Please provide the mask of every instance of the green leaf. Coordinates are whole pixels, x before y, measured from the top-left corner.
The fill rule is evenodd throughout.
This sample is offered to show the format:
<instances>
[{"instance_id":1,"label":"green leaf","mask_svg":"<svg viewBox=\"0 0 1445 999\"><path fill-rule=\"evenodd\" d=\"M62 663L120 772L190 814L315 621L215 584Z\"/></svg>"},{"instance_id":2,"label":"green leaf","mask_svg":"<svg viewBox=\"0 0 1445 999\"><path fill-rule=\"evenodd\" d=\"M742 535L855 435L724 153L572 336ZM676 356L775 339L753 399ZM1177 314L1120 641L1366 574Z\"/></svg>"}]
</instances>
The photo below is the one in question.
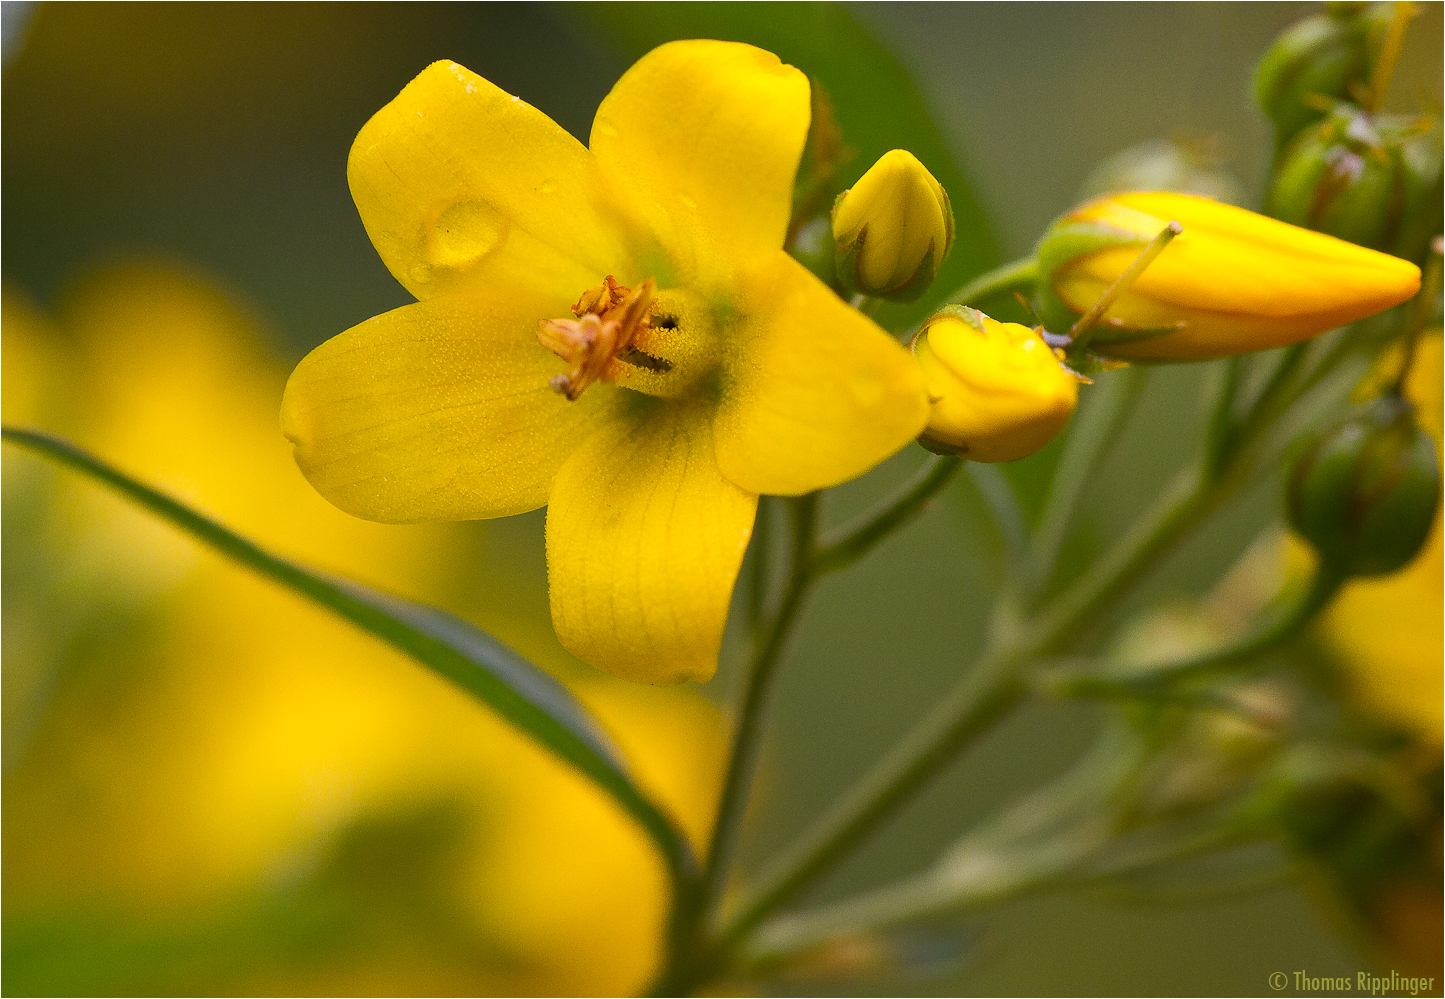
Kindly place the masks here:
<instances>
[{"instance_id":1,"label":"green leaf","mask_svg":"<svg viewBox=\"0 0 1445 999\"><path fill-rule=\"evenodd\" d=\"M99 480L226 557L310 599L402 651L472 694L545 748L589 777L639 822L661 850L678 885L687 885L696 879L697 865L691 847L669 818L635 784L622 757L583 706L558 681L486 633L444 611L316 571L273 555L214 521L117 470L66 441L40 432L5 427L0 433L7 442L24 447Z\"/></svg>"},{"instance_id":2,"label":"green leaf","mask_svg":"<svg viewBox=\"0 0 1445 999\"><path fill-rule=\"evenodd\" d=\"M884 305L875 316L884 328L899 329L922 320L950 293L998 262L998 248L967 178L949 152L906 68L839 4L802 2L734 3L702 2L679 4L573 4L567 9L598 28L585 36L606 38L630 61L671 39L704 38L746 42L768 50L822 83L832 103L845 142L858 152L843 170L844 187L852 184L882 155L895 147L911 150L947 190L957 225L954 248L929 292L916 303Z\"/></svg>"}]
</instances>

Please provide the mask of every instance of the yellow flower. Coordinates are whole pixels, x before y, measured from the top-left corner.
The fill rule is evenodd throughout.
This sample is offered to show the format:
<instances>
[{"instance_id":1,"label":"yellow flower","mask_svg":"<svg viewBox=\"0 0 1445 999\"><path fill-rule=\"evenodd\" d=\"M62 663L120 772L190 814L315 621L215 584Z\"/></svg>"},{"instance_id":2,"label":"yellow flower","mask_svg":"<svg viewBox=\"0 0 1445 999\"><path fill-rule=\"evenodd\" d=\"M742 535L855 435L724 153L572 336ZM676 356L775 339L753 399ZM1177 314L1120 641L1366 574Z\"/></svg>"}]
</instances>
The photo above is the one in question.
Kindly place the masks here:
<instances>
[{"instance_id":1,"label":"yellow flower","mask_svg":"<svg viewBox=\"0 0 1445 999\"><path fill-rule=\"evenodd\" d=\"M980 462L1002 462L1024 457L1044 446L1065 426L1077 403L1078 379L1064 368L1035 331L1018 324L998 322L973 309L955 307L930 319L914 342L915 355L926 379L931 405L928 424L921 443L942 453L956 453Z\"/></svg>"},{"instance_id":2,"label":"yellow flower","mask_svg":"<svg viewBox=\"0 0 1445 999\"><path fill-rule=\"evenodd\" d=\"M849 291L904 302L914 301L927 289L952 247L955 223L946 191L912 153L897 148L885 154L850 189L839 196L833 211L832 223L837 253L837 278Z\"/></svg>"},{"instance_id":3,"label":"yellow flower","mask_svg":"<svg viewBox=\"0 0 1445 999\"><path fill-rule=\"evenodd\" d=\"M1044 280L1041 312L1050 328L1062 331L1100 297L1169 221L1177 220L1184 229L1105 314L1090 342L1091 351L1130 359L1172 361L1200 360L1288 345L1392 307L1412 297L1419 287L1420 270L1409 262L1205 198L1165 192L1135 192L1090 201L1056 221L1040 242L1037 261Z\"/></svg>"},{"instance_id":4,"label":"yellow flower","mask_svg":"<svg viewBox=\"0 0 1445 999\"><path fill-rule=\"evenodd\" d=\"M764 51L736 43L687 40L662 46L631 67L603 102L585 148L541 113L454 63L434 63L362 129L350 154L349 179L360 214L383 261L419 302L372 319L324 343L299 364L288 385L281 418L302 470L324 497L357 516L390 522L499 517L548 505L547 541L553 622L565 647L594 666L652 684L709 678L714 671L731 591L750 533L758 493L796 495L856 477L915 437L927 417L922 379L902 349L783 252L795 172L810 122L807 78Z\"/></svg>"}]
</instances>

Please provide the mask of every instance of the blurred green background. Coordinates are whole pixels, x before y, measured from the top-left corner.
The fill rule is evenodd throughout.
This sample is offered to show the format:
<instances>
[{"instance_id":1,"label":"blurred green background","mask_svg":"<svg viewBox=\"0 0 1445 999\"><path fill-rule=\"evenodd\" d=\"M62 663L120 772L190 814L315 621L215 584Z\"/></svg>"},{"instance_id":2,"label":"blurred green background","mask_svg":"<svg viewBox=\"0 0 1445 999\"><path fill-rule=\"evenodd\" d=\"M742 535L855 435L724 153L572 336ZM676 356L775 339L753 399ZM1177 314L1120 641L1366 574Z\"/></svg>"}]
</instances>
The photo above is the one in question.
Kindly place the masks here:
<instances>
[{"instance_id":1,"label":"blurred green background","mask_svg":"<svg viewBox=\"0 0 1445 999\"><path fill-rule=\"evenodd\" d=\"M907 144L946 182L960 215L960 239L946 279L954 281L1024 252L1102 158L1128 145L1169 136L1211 141L1256 200L1271 147L1266 123L1247 98L1250 67L1275 34L1313 4L552 5L548 4L5 4L3 272L9 296L29 300L42 368L64 404L30 408L32 417L247 528L293 518L300 493L279 491L226 509L225 484L181 467L150 467L91 396L119 380L158 410L137 432L202 437L163 460L205 455L207 439L167 386L200 376L162 362L177 347L157 330L244 322L262 338L206 364L218 392L276 392L288 366L325 338L409 299L374 254L345 187L346 154L358 128L430 61L450 57L528 101L585 141L594 108L632 59L668 37L733 37L769 47L828 84L847 138L866 152ZM83 741L91 758L168 767L193 744L169 731L168 712L219 702L193 739L215 741L252 681L202 672L186 682L187 696L132 669L176 590L146 583L145 560L194 560L174 538L128 547L78 527L102 516L76 497L90 490L5 455L5 990L16 993L436 990L523 986L467 963L468 937L440 959L415 940L443 908L421 887L472 869L453 855L474 841L446 833L485 760L432 795L361 797L267 841L265 864L189 901L148 901L145 867L112 841L113 867L134 869L125 891L100 891L72 857L101 851L86 835L113 836L94 800L122 812L148 778L133 767L84 767L67 757ZM810 606L777 692L768 758L744 862L751 865L783 845L946 690L981 641L1001 551L963 480L942 504L862 565L825 583ZM943 976L780 988L806 994L1255 994L1273 971L1352 976L1375 965L1322 886L1295 879L1232 898L1047 894L968 918L981 935L967 964ZM480 526L337 532L329 549L299 528L272 543L459 610L581 685L616 691L556 648L548 628L541 513ZM1031 709L953 769L814 896L831 898L920 867L970 822L1057 772L1085 747L1099 719L1085 706ZM1072 554L1081 561L1136 515L1198 440L1200 366L1161 370L1091 497ZM1148 581L1149 600L1202 593L1276 516L1275 484L1265 482L1216 519ZM1412 26L1391 103L1440 101L1441 5L1429 4ZM915 447L836 494L826 516L840 520L886 492L926 457ZM382 702L366 725L334 722L368 752L336 757L334 767L377 768L394 733ZM704 694L725 708L735 688L736 641ZM249 596L216 613L242 631L273 605ZM92 737L102 721L128 712L151 720L125 729L122 748ZM316 684L303 727L351 710ZM163 827L144 848L160 871L180 852ZM1035 491L1057 448L1009 470ZM20 371L6 329L7 420ZM219 588L230 569L217 565L195 588ZM458 749L435 739L421 768ZM225 440L210 441L209 465L226 465ZM60 576L95 561L85 586ZM369 973L337 970L364 951ZM256 758L286 756L280 735ZM286 669L266 676L285 701ZM647 699L655 715L682 709ZM159 319L156 304L186 300ZM297 779L301 801L320 792ZM168 815L164 794L145 806Z\"/></svg>"}]
</instances>

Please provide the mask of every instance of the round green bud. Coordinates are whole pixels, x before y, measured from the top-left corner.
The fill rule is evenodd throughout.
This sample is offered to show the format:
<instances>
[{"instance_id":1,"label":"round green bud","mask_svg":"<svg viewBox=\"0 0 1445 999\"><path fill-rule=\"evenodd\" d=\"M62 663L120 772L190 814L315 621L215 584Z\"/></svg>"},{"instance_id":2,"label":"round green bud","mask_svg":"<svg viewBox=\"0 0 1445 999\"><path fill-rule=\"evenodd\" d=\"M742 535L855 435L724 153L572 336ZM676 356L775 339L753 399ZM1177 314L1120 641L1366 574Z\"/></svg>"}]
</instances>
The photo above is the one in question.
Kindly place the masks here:
<instances>
[{"instance_id":1,"label":"round green bud","mask_svg":"<svg viewBox=\"0 0 1445 999\"><path fill-rule=\"evenodd\" d=\"M1315 548L1326 568L1352 577L1391 574L1409 563L1424 545L1440 499L1440 472L1432 439L1417 424L1411 404L1393 393L1374 400L1317 437L1294 465L1287 486L1287 511L1292 528Z\"/></svg>"},{"instance_id":2,"label":"round green bud","mask_svg":"<svg viewBox=\"0 0 1445 999\"><path fill-rule=\"evenodd\" d=\"M1351 105L1339 104L1326 118L1300 132L1284 153L1268 203L1268 213L1286 222L1409 259L1419 259L1439 223L1440 158L1435 121L1425 117L1373 116Z\"/></svg>"},{"instance_id":3,"label":"round green bud","mask_svg":"<svg viewBox=\"0 0 1445 999\"><path fill-rule=\"evenodd\" d=\"M1227 204L1241 204L1244 199L1242 186L1232 173L1222 168L1210 143L1170 139L1144 143L1124 149L1102 161L1087 177L1077 200L1083 201L1097 196L1134 191L1168 191L1205 197Z\"/></svg>"},{"instance_id":4,"label":"round green bud","mask_svg":"<svg viewBox=\"0 0 1445 999\"><path fill-rule=\"evenodd\" d=\"M1277 128L1277 145L1282 146L1302 129L1324 115L1331 101L1358 100L1370 77L1392 14L1392 4L1382 2L1369 4L1334 4L1325 12L1300 20L1279 35L1256 67L1253 85L1256 102Z\"/></svg>"}]
</instances>

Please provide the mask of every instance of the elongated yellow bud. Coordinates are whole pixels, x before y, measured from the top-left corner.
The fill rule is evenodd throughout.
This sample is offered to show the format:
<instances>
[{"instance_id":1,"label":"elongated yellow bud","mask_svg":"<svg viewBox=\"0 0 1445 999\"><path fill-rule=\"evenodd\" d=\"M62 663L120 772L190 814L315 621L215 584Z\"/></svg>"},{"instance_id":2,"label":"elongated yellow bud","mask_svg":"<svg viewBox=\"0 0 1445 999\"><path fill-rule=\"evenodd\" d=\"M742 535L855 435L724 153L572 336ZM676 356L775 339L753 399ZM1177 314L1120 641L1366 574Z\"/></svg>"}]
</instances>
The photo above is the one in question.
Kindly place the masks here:
<instances>
[{"instance_id":1,"label":"elongated yellow bud","mask_svg":"<svg viewBox=\"0 0 1445 999\"><path fill-rule=\"evenodd\" d=\"M971 308L949 307L928 321L912 345L925 377L931 404L929 423L919 442L939 453L958 454L980 462L1003 462L1025 457L1048 443L1065 426L1077 403L1078 378L1064 368L1036 331L1018 324L998 322Z\"/></svg>"},{"instance_id":2,"label":"elongated yellow bud","mask_svg":"<svg viewBox=\"0 0 1445 999\"><path fill-rule=\"evenodd\" d=\"M1419 288L1420 271L1413 263L1208 199L1165 192L1133 192L1090 201L1055 222L1040 241L1036 257L1043 276L1037 308L1051 330L1064 330L1106 290L1171 220L1181 222L1183 231L1107 311L1090 339L1090 351L1136 360L1171 361L1202 360L1287 345L1379 312L1410 299Z\"/></svg>"},{"instance_id":3,"label":"elongated yellow bud","mask_svg":"<svg viewBox=\"0 0 1445 999\"><path fill-rule=\"evenodd\" d=\"M903 302L915 301L931 283L951 248L954 235L954 219L946 191L913 154L897 148L882 156L853 187L839 196L832 211L838 279L848 291Z\"/></svg>"}]
</instances>

